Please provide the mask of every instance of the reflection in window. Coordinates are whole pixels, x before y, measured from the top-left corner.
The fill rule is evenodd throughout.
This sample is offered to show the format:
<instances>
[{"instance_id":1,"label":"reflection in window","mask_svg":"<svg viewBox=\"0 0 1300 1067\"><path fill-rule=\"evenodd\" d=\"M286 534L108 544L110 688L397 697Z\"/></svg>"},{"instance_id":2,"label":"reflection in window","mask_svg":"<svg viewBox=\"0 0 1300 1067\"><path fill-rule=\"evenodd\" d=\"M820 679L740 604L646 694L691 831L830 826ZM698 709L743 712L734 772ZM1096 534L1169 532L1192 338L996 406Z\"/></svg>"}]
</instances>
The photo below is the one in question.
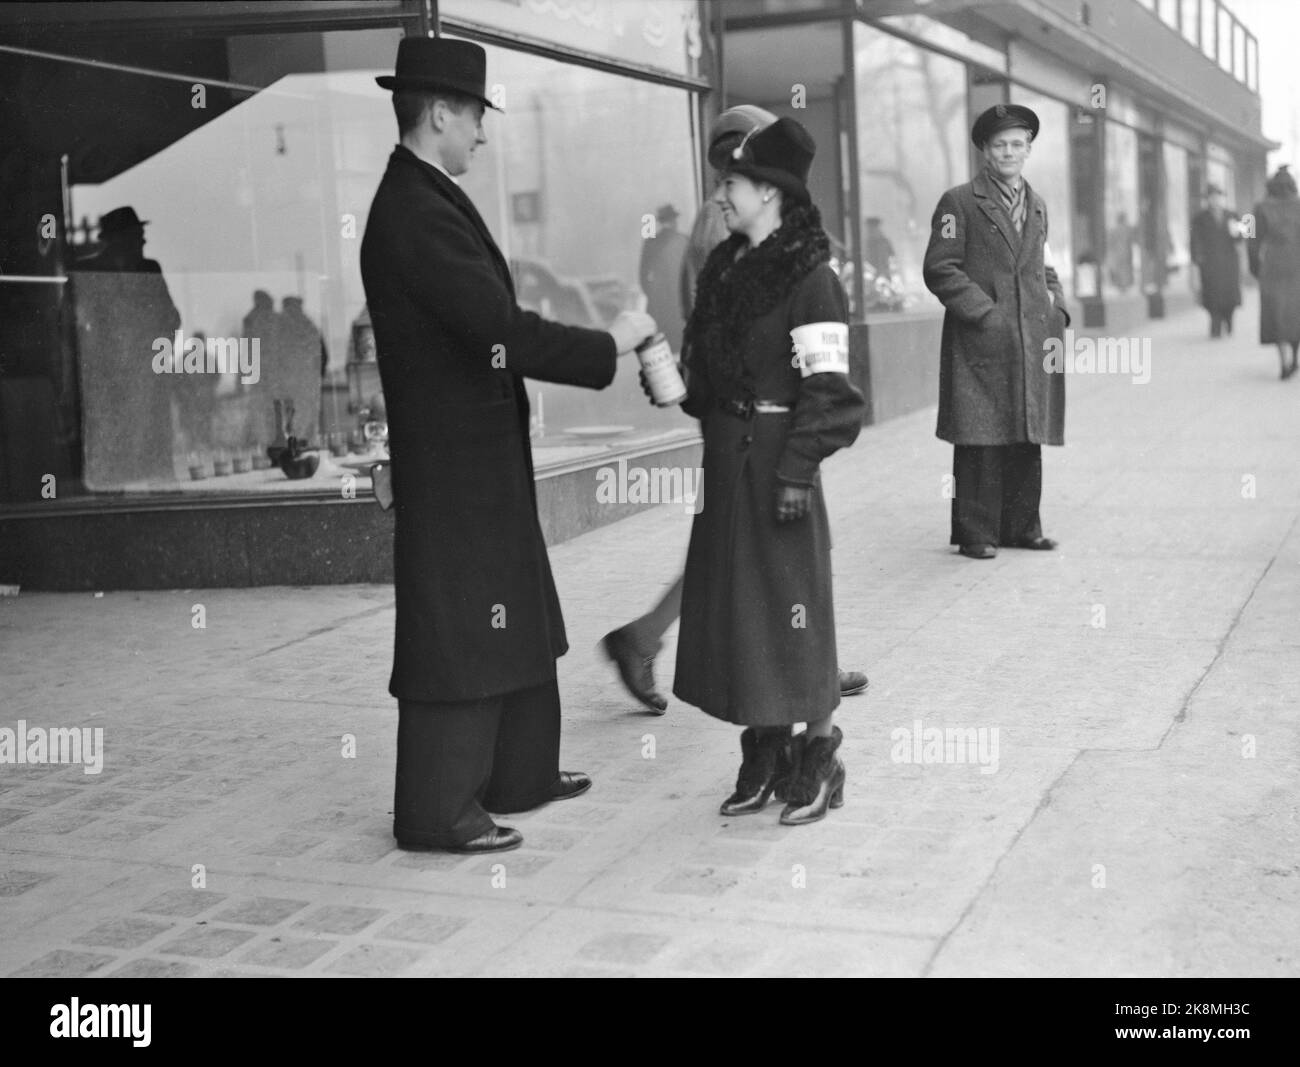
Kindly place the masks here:
<instances>
[{"instance_id":1,"label":"reflection in window","mask_svg":"<svg viewBox=\"0 0 1300 1067\"><path fill-rule=\"evenodd\" d=\"M1191 290L1189 245L1191 220L1189 214L1190 193L1189 189L1187 151L1179 146L1164 141L1162 148L1162 158L1166 231L1168 236L1168 247L1166 263L1166 291Z\"/></svg>"},{"instance_id":2,"label":"reflection in window","mask_svg":"<svg viewBox=\"0 0 1300 1067\"><path fill-rule=\"evenodd\" d=\"M1138 227L1138 136L1135 130L1108 120L1104 125L1105 135L1105 216L1106 260L1103 275L1103 295L1107 297L1132 295L1140 291L1138 282L1142 276L1142 256Z\"/></svg>"},{"instance_id":3,"label":"reflection in window","mask_svg":"<svg viewBox=\"0 0 1300 1067\"><path fill-rule=\"evenodd\" d=\"M931 217L942 192L969 179L965 65L857 23L854 30L861 197L863 215L864 286L869 314L940 306L925 287L921 271Z\"/></svg>"},{"instance_id":4,"label":"reflection in window","mask_svg":"<svg viewBox=\"0 0 1300 1067\"><path fill-rule=\"evenodd\" d=\"M620 310L644 304L678 351L685 314L680 287L682 257L700 203L690 113L692 99L688 92L489 46L487 82L508 87L504 114L488 112L484 127L488 141L461 182L511 264L521 305L567 324L605 329ZM609 430L610 441L695 428L677 407L661 410L649 406L634 373L622 366L612 385L603 391L530 382L537 463L557 462L592 451L587 434L594 426Z\"/></svg>"}]
</instances>

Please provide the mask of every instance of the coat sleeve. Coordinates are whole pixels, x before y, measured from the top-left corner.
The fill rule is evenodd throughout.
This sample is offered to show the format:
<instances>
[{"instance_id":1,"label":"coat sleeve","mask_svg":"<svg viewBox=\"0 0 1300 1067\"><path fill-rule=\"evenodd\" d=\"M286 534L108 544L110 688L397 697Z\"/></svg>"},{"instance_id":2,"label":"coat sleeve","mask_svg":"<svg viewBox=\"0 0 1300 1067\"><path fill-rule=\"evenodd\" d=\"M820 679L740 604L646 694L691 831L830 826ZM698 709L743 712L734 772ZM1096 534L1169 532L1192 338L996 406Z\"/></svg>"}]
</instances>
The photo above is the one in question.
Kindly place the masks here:
<instances>
[{"instance_id":1,"label":"coat sleeve","mask_svg":"<svg viewBox=\"0 0 1300 1067\"><path fill-rule=\"evenodd\" d=\"M968 219L954 190L943 193L932 217L930 237L923 263L923 278L928 289L958 318L974 325L995 308L995 302L964 270Z\"/></svg>"},{"instance_id":2,"label":"coat sleeve","mask_svg":"<svg viewBox=\"0 0 1300 1067\"><path fill-rule=\"evenodd\" d=\"M820 372L801 379L798 397L783 452L775 471L778 480L785 484L808 487L814 484L821 461L840 449L851 445L859 435L866 406L865 399L846 374L835 372ZM847 300L838 279L829 266L821 265L800 282L793 296L789 328L816 322L848 322Z\"/></svg>"},{"instance_id":3,"label":"coat sleeve","mask_svg":"<svg viewBox=\"0 0 1300 1067\"><path fill-rule=\"evenodd\" d=\"M618 360L614 339L607 331L559 324L520 308L471 222L449 202L424 209L402 229L400 239L390 243L396 254L388 276L400 278L408 298L462 342L454 348L459 357L498 366L503 356L506 370L537 380L602 389L612 381Z\"/></svg>"}]
</instances>

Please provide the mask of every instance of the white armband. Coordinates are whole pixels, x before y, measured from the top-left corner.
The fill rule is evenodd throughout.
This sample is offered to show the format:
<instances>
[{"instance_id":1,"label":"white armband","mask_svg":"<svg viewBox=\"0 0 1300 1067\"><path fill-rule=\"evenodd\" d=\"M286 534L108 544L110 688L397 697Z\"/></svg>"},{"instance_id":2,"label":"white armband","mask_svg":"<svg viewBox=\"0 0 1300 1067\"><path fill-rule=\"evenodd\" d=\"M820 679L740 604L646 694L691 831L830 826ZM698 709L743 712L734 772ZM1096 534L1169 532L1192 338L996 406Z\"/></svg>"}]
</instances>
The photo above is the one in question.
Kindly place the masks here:
<instances>
[{"instance_id":1,"label":"white armband","mask_svg":"<svg viewBox=\"0 0 1300 1067\"><path fill-rule=\"evenodd\" d=\"M816 322L797 327L791 331L794 355L793 365L798 367L803 378L819 373L831 372L849 374L849 325L841 322Z\"/></svg>"}]
</instances>

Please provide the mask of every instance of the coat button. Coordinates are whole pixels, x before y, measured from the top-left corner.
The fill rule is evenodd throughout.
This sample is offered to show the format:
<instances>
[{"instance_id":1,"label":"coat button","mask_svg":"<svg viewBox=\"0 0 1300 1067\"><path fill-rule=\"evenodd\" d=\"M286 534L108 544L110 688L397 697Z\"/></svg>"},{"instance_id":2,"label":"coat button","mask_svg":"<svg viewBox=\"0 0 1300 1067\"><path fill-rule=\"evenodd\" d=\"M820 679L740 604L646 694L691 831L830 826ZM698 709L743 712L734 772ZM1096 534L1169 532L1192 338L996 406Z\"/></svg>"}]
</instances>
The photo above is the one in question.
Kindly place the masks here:
<instances>
[{"instance_id":1,"label":"coat button","mask_svg":"<svg viewBox=\"0 0 1300 1067\"><path fill-rule=\"evenodd\" d=\"M745 448L752 444L753 439L752 435L746 434L741 439L741 449Z\"/></svg>"}]
</instances>

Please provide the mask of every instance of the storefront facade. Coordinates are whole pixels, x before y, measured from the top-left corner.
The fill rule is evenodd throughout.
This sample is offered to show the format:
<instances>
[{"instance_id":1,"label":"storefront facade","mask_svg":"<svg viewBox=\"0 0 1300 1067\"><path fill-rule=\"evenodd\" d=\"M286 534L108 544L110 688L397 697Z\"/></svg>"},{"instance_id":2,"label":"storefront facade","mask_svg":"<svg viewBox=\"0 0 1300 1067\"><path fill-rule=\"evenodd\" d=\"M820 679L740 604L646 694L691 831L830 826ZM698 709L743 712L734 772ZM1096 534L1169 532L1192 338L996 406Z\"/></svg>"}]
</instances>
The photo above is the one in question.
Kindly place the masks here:
<instances>
[{"instance_id":1,"label":"storefront facade","mask_svg":"<svg viewBox=\"0 0 1300 1067\"><path fill-rule=\"evenodd\" d=\"M967 136L974 114L1008 99L1034 107L1044 124L1025 174L1049 205L1051 258L1088 325L1122 330L1193 300L1186 231L1208 181L1244 212L1261 192L1267 142L1260 134L1256 41L1218 0L1011 0L935 5L914 0L763 0L743 5L674 0L372 0L363 3L15 4L0 11L0 125L7 212L0 231L0 583L47 590L380 581L391 576L391 518L373 503L366 464L382 455L383 409L357 260L367 208L397 135L389 101L373 77L390 69L401 36L434 32L477 40L488 50L488 86L506 112L487 119L488 142L464 182L513 267L521 303L560 321L603 327L623 308L646 305L673 339L685 309L663 277L673 275L708 180L703 131L722 107L753 102L803 121L820 145L811 180L853 312L853 372L877 421L935 402L942 311L920 278L931 213L940 194L980 165ZM605 392L530 384L540 507L548 537L557 541L660 502L657 493L607 492L609 471L695 469L701 448L693 419L647 405L629 364ZM291 435L314 445L318 464L301 480L269 462ZM145 219L143 252L126 238Z\"/></svg>"}]
</instances>

